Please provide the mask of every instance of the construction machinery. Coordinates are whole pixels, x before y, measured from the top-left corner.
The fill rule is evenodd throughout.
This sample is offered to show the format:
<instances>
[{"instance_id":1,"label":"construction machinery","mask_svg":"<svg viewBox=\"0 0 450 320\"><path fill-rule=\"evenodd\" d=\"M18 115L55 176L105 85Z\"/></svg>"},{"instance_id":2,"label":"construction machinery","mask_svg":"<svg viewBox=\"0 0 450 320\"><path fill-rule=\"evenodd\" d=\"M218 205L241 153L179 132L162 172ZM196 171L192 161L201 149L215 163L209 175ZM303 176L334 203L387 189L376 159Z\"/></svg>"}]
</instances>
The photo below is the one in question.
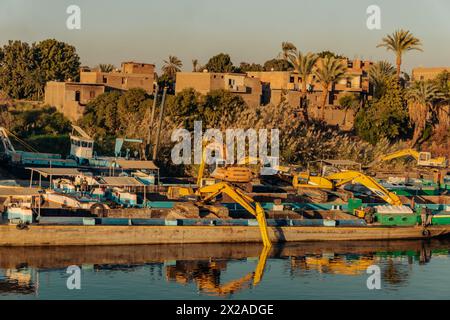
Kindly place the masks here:
<instances>
[{"instance_id":1,"label":"construction machinery","mask_svg":"<svg viewBox=\"0 0 450 320\"><path fill-rule=\"evenodd\" d=\"M75 161L70 159L63 159L61 154L49 153L43 153L39 152L26 142L14 134L3 127L0 127L0 140L2 144L3 150L0 151L0 158L5 162L15 167L24 169L26 167L40 166L51 167L74 167L77 165ZM10 139L11 136L19 145L29 151L16 150Z\"/></svg>"},{"instance_id":2,"label":"construction machinery","mask_svg":"<svg viewBox=\"0 0 450 320\"><path fill-rule=\"evenodd\" d=\"M168 191L168 195L176 195L190 198L194 197L196 199L194 203L196 207L205 207L214 212L212 207L208 207L208 203L214 200L220 195L226 195L240 205L257 219L261 234L262 239L264 246L271 246L264 210L259 203L255 201L243 191L237 187L232 185L226 181L223 181L209 185L203 185L203 179L206 163L207 149L203 147L202 159L197 178L197 188L195 192L191 187L169 187Z\"/></svg>"},{"instance_id":3,"label":"construction machinery","mask_svg":"<svg viewBox=\"0 0 450 320\"><path fill-rule=\"evenodd\" d=\"M433 158L432 157L430 152L422 152L412 149L404 149L388 154L389 155L384 155L372 163L373 166L375 163L382 162L404 157L412 157L417 161L417 165L423 167L446 168L448 165L448 161L445 157L441 157Z\"/></svg>"},{"instance_id":4,"label":"construction machinery","mask_svg":"<svg viewBox=\"0 0 450 320\"><path fill-rule=\"evenodd\" d=\"M349 170L331 174L326 176L316 176L312 175L308 172L297 173L293 175L292 185L298 189L312 189L331 190L335 190L347 184L361 184L367 188L377 196L389 204L397 206L403 204L397 195L389 191L379 184L375 179L357 171L353 171Z\"/></svg>"},{"instance_id":5,"label":"construction machinery","mask_svg":"<svg viewBox=\"0 0 450 320\"><path fill-rule=\"evenodd\" d=\"M185 284L191 281L195 282L200 290L208 294L215 296L225 297L250 287L251 285L256 286L261 282L264 272L268 255L270 250L270 247L264 247L259 257L255 270L238 279L230 281L224 284L220 284L220 275L222 270L226 268L226 262L216 261L212 260L206 261L177 261L176 265L172 266L167 266L166 274L168 280L174 280L179 283Z\"/></svg>"}]
</instances>

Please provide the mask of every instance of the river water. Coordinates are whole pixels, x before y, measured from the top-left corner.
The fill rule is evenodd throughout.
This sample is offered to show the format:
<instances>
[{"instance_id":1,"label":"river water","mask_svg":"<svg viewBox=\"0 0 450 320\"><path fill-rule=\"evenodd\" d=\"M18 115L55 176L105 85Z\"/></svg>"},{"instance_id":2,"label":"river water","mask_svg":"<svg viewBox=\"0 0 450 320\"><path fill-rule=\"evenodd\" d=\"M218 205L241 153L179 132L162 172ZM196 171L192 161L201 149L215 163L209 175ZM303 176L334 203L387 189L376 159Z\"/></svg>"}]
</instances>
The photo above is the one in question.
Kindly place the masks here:
<instances>
[{"instance_id":1,"label":"river water","mask_svg":"<svg viewBox=\"0 0 450 320\"><path fill-rule=\"evenodd\" d=\"M447 299L450 295L450 240L434 240L430 241L356 242L335 242L293 243L273 247L266 253L261 246L253 244L226 244L90 247L22 248L0 248L0 299L250 299L433 299Z\"/></svg>"}]
</instances>

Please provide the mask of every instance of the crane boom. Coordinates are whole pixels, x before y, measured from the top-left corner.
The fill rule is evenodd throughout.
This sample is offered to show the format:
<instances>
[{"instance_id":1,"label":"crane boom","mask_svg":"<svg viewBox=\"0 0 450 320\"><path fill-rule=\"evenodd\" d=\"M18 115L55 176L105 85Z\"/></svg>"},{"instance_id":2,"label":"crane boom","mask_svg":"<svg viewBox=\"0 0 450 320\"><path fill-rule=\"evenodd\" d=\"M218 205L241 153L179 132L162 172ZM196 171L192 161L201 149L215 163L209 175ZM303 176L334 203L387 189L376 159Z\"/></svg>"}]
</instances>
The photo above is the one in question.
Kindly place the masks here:
<instances>
[{"instance_id":1,"label":"crane boom","mask_svg":"<svg viewBox=\"0 0 450 320\"><path fill-rule=\"evenodd\" d=\"M265 212L259 203L255 201L249 196L239 189L230 185L225 182L220 182L213 185L200 188L198 192L201 197L201 202L207 202L215 198L221 194L226 194L240 205L251 214L256 217L259 227L264 246L270 247L271 243L268 232L267 223L265 216Z\"/></svg>"},{"instance_id":2,"label":"crane boom","mask_svg":"<svg viewBox=\"0 0 450 320\"><path fill-rule=\"evenodd\" d=\"M383 156L371 163L370 166L371 166L379 162L387 161L408 156L414 158L419 166L428 167L434 167L443 168L447 167L448 163L447 158L443 157L432 158L431 153L429 152L420 152L416 150L412 149L403 149Z\"/></svg>"},{"instance_id":3,"label":"crane boom","mask_svg":"<svg viewBox=\"0 0 450 320\"><path fill-rule=\"evenodd\" d=\"M360 172L350 170L336 173L326 176L312 176L307 173L301 173L293 175L293 186L296 188L313 188L329 190L333 190L349 183L357 183L363 185L389 204L394 205L402 205L401 201L397 195L389 191L381 185L374 179Z\"/></svg>"},{"instance_id":4,"label":"crane boom","mask_svg":"<svg viewBox=\"0 0 450 320\"><path fill-rule=\"evenodd\" d=\"M388 203L392 205L402 205L400 198L396 194L389 191L381 185L373 178L366 175L360 172L354 171L344 171L327 176L327 179L333 181L335 187L337 188L346 184L351 183L357 183L363 185L374 193L379 197Z\"/></svg>"}]
</instances>

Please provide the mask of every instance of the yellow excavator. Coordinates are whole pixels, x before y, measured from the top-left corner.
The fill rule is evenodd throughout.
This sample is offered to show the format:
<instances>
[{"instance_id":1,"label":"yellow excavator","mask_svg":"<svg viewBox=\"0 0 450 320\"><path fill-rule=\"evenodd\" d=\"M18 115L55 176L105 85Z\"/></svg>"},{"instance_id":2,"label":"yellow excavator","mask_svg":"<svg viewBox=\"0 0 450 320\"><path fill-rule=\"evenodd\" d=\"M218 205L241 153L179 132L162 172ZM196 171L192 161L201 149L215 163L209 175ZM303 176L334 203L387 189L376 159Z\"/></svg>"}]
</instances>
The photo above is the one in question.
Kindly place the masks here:
<instances>
[{"instance_id":1,"label":"yellow excavator","mask_svg":"<svg viewBox=\"0 0 450 320\"><path fill-rule=\"evenodd\" d=\"M378 159L371 164L372 165L378 162L382 162L404 157L410 157L414 158L417 162L418 166L426 167L445 168L448 166L448 161L445 157L441 157L433 158L432 157L430 152L420 152L416 150L412 149L403 149L383 156Z\"/></svg>"},{"instance_id":2,"label":"yellow excavator","mask_svg":"<svg viewBox=\"0 0 450 320\"><path fill-rule=\"evenodd\" d=\"M343 171L325 176L316 176L312 175L308 172L297 173L293 175L292 185L298 189L306 189L310 188L312 189L335 190L347 184L360 184L366 187L376 195L391 205L402 205L401 201L397 195L389 191L381 185L373 178L366 175L360 172L351 170L349 171Z\"/></svg>"},{"instance_id":3,"label":"yellow excavator","mask_svg":"<svg viewBox=\"0 0 450 320\"><path fill-rule=\"evenodd\" d=\"M171 198L173 195L191 197L196 198L195 205L199 207L205 206L220 195L225 194L240 205L257 219L260 230L261 236L264 246L270 248L271 244L268 232L267 223L264 210L259 203L255 201L241 190L225 181L223 181L210 185L203 186L203 177L206 164L206 148L204 148L197 178L197 187L196 191L188 187L169 187L168 194Z\"/></svg>"},{"instance_id":4,"label":"yellow excavator","mask_svg":"<svg viewBox=\"0 0 450 320\"><path fill-rule=\"evenodd\" d=\"M189 282L191 279L196 282L199 289L204 292L216 296L225 297L237 292L244 290L252 285L255 286L261 282L265 269L267 258L270 251L270 247L264 247L259 257L255 270L238 279L230 281L224 284L220 284L220 279L217 279L217 276L224 267L223 264L213 261L208 261L206 268L207 268L206 272L202 272L203 266L200 268L193 268L189 265L175 266L168 266L166 272L168 280L174 280L179 283L185 284Z\"/></svg>"}]
</instances>

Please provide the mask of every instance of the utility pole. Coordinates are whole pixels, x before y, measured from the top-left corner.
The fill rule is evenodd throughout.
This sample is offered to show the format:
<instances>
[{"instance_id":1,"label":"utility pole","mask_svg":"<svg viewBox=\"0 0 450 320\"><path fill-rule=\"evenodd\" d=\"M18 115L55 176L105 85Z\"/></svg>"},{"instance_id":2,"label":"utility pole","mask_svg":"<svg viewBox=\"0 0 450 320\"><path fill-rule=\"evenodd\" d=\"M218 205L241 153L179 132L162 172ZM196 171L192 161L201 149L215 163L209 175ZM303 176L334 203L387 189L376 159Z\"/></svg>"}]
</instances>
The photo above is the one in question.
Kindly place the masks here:
<instances>
[{"instance_id":1,"label":"utility pole","mask_svg":"<svg viewBox=\"0 0 450 320\"><path fill-rule=\"evenodd\" d=\"M150 120L148 133L147 140L147 148L149 157L151 157L152 145L152 137L154 122L155 113L157 102L159 90L159 87L157 82L155 82L155 90L154 99L151 111L151 116Z\"/></svg>"},{"instance_id":2,"label":"utility pole","mask_svg":"<svg viewBox=\"0 0 450 320\"><path fill-rule=\"evenodd\" d=\"M153 151L153 155L152 160L156 160L156 156L158 151L160 139L160 135L161 131L163 118L164 112L165 102L167 90L167 89L166 85L163 90L163 93L161 105L159 117L158 129L157 131L156 140Z\"/></svg>"}]
</instances>

